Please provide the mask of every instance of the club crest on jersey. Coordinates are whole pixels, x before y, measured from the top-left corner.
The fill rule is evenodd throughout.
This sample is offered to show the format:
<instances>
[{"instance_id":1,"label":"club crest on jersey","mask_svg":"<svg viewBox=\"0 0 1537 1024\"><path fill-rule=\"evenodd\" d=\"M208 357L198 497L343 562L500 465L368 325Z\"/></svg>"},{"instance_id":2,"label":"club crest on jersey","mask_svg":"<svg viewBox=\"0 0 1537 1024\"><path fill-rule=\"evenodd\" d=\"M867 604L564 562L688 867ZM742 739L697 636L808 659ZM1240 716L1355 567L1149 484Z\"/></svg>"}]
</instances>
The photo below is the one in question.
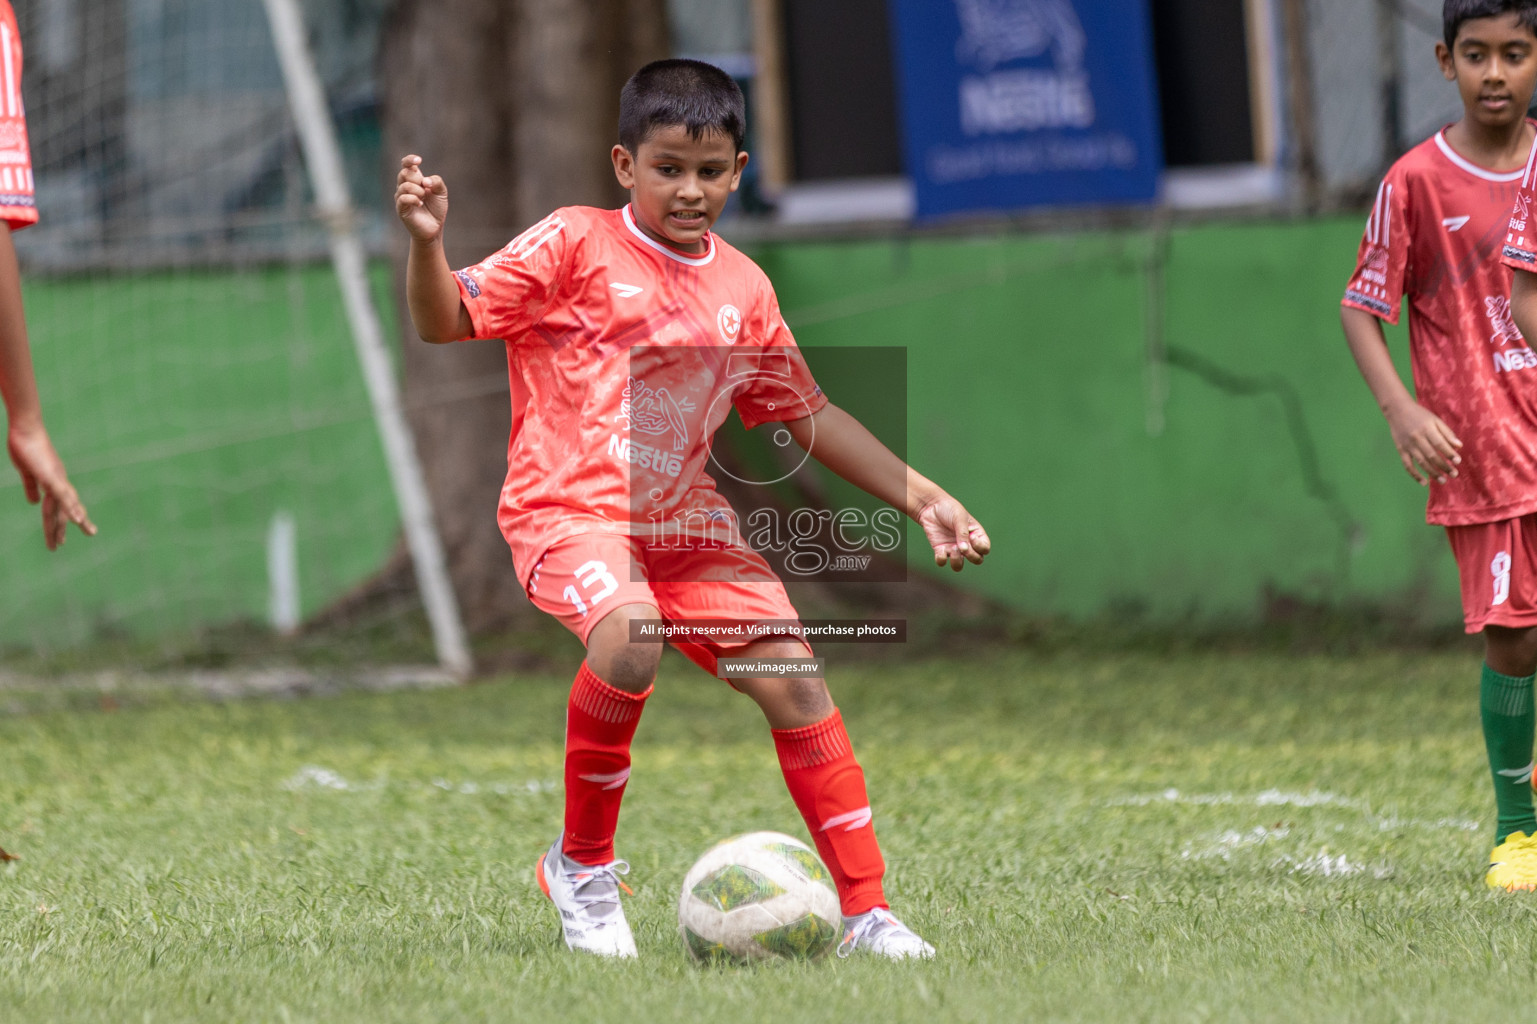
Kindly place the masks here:
<instances>
[{"instance_id":1,"label":"club crest on jersey","mask_svg":"<svg viewBox=\"0 0 1537 1024\"><path fill-rule=\"evenodd\" d=\"M686 450L689 439L687 422L684 414L695 409L690 399L675 400L666 386L654 390L638 378L630 377L622 395L619 417L630 431L652 436L665 436L671 433L671 448L675 453Z\"/></svg>"},{"instance_id":2,"label":"club crest on jersey","mask_svg":"<svg viewBox=\"0 0 1537 1024\"><path fill-rule=\"evenodd\" d=\"M733 305L728 303L719 308L717 315L717 325L721 336L727 344L735 344L740 334L742 325L742 313Z\"/></svg>"},{"instance_id":3,"label":"club crest on jersey","mask_svg":"<svg viewBox=\"0 0 1537 1024\"><path fill-rule=\"evenodd\" d=\"M1515 207L1510 222L1510 229L1515 232L1525 232L1530 216L1530 196L1523 191L1517 193Z\"/></svg>"}]
</instances>

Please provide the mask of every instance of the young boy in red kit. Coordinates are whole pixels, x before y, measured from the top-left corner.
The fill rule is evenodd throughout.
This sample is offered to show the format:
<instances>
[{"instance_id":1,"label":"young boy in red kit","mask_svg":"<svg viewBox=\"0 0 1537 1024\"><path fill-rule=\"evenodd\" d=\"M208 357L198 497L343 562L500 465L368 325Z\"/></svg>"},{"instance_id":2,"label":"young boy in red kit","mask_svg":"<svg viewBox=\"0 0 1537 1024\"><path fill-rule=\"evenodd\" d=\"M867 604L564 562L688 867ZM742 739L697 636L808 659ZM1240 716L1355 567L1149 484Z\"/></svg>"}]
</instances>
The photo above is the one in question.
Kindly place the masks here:
<instances>
[{"instance_id":1,"label":"young boy in red kit","mask_svg":"<svg viewBox=\"0 0 1537 1024\"><path fill-rule=\"evenodd\" d=\"M624 87L613 170L632 201L622 209L560 208L478 265L451 272L441 244L449 197L442 178L422 174L420 156L401 161L396 209L411 235L407 282L411 318L424 341L505 338L510 368L514 426L498 520L531 600L582 638L588 653L572 688L567 712L564 831L539 862L539 883L557 906L567 946L611 957L636 955L622 907L613 839L630 765L629 746L658 668L660 645L633 639L648 622L709 619L744 623L798 618L777 576L739 534L682 544L657 532L657 522L718 523L733 515L704 469L712 435L734 406L748 428L775 421L830 470L907 513L924 528L939 564L980 563L991 546L986 534L955 499L907 466L816 388L761 269L710 232L746 166L744 99L729 75L700 61L664 60L642 67ZM935 950L891 914L881 885L884 869L860 766L822 678L733 679L768 719L787 786L836 882L846 922L840 953L861 949L897 959L932 956ZM674 643L713 675L720 657L804 658L808 647L790 634ZM739 375L729 367L738 356L761 372Z\"/></svg>"},{"instance_id":2,"label":"young boy in red kit","mask_svg":"<svg viewBox=\"0 0 1537 1024\"><path fill-rule=\"evenodd\" d=\"M1534 126L1524 117L1537 85L1537 5L1528 0L1445 0L1444 40L1435 47L1443 75L1459 87L1465 115L1395 162L1380 187L1343 303L1342 319L1351 352L1385 416L1404 468L1429 490L1427 520L1445 526L1459 570L1466 631L1485 635L1480 711L1498 813L1494 844L1485 878L1490 888L1537 890L1537 829L1531 785L1534 731L1533 675L1537 668L1537 360L1510 316L1510 271L1501 265L1500 243L1533 148ZM1390 358L1379 321L1396 322L1403 294L1410 300L1410 348L1416 394L1409 395Z\"/></svg>"}]
</instances>

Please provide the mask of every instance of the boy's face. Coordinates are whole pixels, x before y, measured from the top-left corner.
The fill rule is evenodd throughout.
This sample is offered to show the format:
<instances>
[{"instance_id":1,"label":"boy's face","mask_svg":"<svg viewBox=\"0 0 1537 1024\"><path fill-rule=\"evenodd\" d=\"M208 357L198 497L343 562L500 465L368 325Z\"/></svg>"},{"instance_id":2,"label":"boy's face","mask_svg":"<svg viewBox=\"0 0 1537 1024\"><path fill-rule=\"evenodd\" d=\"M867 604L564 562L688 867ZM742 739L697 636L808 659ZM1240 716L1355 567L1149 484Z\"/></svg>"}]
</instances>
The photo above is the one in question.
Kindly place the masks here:
<instances>
[{"instance_id":1,"label":"boy's face","mask_svg":"<svg viewBox=\"0 0 1537 1024\"><path fill-rule=\"evenodd\" d=\"M731 192L737 189L749 154L737 152L730 136L715 131L695 140L683 126L659 128L639 144L636 154L617 144L611 154L616 175L622 187L630 191L636 222L649 237L684 251L697 253L705 251L703 239L723 210Z\"/></svg>"},{"instance_id":2,"label":"boy's face","mask_svg":"<svg viewBox=\"0 0 1537 1024\"><path fill-rule=\"evenodd\" d=\"M1537 83L1537 36L1521 23L1519 14L1508 12L1497 16L1469 20L1460 27L1453 48L1449 51L1443 42L1437 44L1437 57L1446 79L1456 82L1469 119L1484 127L1503 128L1520 121L1525 115Z\"/></svg>"}]
</instances>

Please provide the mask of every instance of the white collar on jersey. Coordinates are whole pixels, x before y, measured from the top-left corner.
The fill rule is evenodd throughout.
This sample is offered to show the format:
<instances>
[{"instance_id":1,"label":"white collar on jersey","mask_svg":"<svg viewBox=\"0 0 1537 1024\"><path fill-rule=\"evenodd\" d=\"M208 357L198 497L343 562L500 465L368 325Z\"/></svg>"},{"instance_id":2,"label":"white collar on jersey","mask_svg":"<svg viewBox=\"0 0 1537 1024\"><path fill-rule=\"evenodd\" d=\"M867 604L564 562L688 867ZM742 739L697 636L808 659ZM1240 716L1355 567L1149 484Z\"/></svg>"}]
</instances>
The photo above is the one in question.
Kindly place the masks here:
<instances>
[{"instance_id":1,"label":"white collar on jersey","mask_svg":"<svg viewBox=\"0 0 1537 1024\"><path fill-rule=\"evenodd\" d=\"M1453 163L1465 171L1485 180L1496 182L1508 182L1522 179L1526 173L1524 169L1509 173L1498 173L1475 165L1457 153L1445 140L1443 129L1434 136L1435 142L1442 153Z\"/></svg>"},{"instance_id":2,"label":"white collar on jersey","mask_svg":"<svg viewBox=\"0 0 1537 1024\"><path fill-rule=\"evenodd\" d=\"M689 257L679 253L653 239L642 231L635 222L631 210L631 206L627 203L622 212L625 225L634 236L646 245L675 261L694 267L701 267L707 265L714 259L716 252L714 233L707 234L708 246L706 253L698 257Z\"/></svg>"}]
</instances>

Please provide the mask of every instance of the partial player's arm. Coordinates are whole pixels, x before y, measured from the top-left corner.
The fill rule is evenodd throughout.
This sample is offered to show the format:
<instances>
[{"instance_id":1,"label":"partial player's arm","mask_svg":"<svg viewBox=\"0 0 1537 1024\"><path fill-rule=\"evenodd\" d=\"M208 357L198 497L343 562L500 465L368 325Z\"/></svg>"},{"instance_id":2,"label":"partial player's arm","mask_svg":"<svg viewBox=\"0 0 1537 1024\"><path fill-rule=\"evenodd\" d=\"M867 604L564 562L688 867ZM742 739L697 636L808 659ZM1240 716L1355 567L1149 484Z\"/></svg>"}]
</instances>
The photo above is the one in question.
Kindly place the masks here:
<instances>
[{"instance_id":1,"label":"partial player's arm","mask_svg":"<svg viewBox=\"0 0 1537 1024\"><path fill-rule=\"evenodd\" d=\"M64 542L68 523L73 522L88 536L96 533L45 428L36 386L25 323L18 266L9 225L0 221L0 392L8 417L8 453L24 484L27 501L41 504L45 542L50 551Z\"/></svg>"},{"instance_id":2,"label":"partial player's arm","mask_svg":"<svg viewBox=\"0 0 1537 1024\"><path fill-rule=\"evenodd\" d=\"M1412 172L1401 162L1390 169L1380 185L1358 248L1356 265L1343 295L1341 321L1351 354L1388 423L1394 444L1406 472L1424 486L1432 479L1441 484L1458 475L1462 443L1444 421L1417 402L1399 376L1388 349L1381 322L1398 323L1402 298L1408 289L1413 253L1411 249L1416 211L1413 197L1421 193Z\"/></svg>"},{"instance_id":3,"label":"partial player's arm","mask_svg":"<svg viewBox=\"0 0 1537 1024\"><path fill-rule=\"evenodd\" d=\"M1351 354L1388 423L1394 443L1405 469L1419 483L1426 486L1431 476L1441 483L1457 475L1462 443L1443 421L1416 401L1402 381L1390 355L1380 320L1369 312L1345 305L1341 313L1342 325Z\"/></svg>"},{"instance_id":4,"label":"partial player's arm","mask_svg":"<svg viewBox=\"0 0 1537 1024\"><path fill-rule=\"evenodd\" d=\"M407 299L412 321L423 340L437 344L460 340L472 334L474 329L469 313L465 308L442 245L442 234L448 210L447 189L441 177L422 175L420 156L408 155L402 159L395 196L396 211L411 237L407 268Z\"/></svg>"},{"instance_id":5,"label":"partial player's arm","mask_svg":"<svg viewBox=\"0 0 1537 1024\"><path fill-rule=\"evenodd\" d=\"M935 563L959 571L968 560L979 565L990 551L990 541L984 529L951 495L903 462L851 415L829 402L812 415L783 424L797 443L838 476L904 512L921 525L934 551Z\"/></svg>"},{"instance_id":6,"label":"partial player's arm","mask_svg":"<svg viewBox=\"0 0 1537 1024\"><path fill-rule=\"evenodd\" d=\"M1537 273L1512 266L1513 273L1512 288L1510 299L1512 317L1524 338L1537 338Z\"/></svg>"}]
</instances>

